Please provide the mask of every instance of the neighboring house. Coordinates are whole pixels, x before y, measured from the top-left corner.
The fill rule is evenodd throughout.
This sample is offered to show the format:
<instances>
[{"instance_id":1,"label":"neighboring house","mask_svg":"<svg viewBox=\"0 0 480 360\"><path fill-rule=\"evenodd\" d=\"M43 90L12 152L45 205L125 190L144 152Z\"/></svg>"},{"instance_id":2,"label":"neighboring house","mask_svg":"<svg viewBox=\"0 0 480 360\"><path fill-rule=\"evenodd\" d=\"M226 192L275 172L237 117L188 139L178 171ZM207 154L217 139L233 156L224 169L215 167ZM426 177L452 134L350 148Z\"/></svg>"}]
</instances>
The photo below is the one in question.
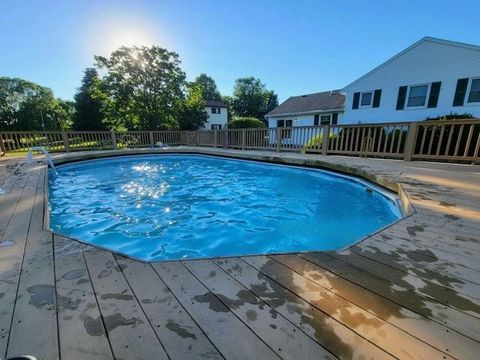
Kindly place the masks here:
<instances>
[{"instance_id":1,"label":"neighboring house","mask_svg":"<svg viewBox=\"0 0 480 360\"><path fill-rule=\"evenodd\" d=\"M206 130L217 130L226 129L228 124L228 119L227 106L225 103L218 101L205 101L205 111L208 115L208 119L202 128Z\"/></svg>"},{"instance_id":2,"label":"neighboring house","mask_svg":"<svg viewBox=\"0 0 480 360\"><path fill-rule=\"evenodd\" d=\"M269 128L294 127L325 125L337 124L342 117L345 97L337 90L297 96L291 97L271 111L265 116L268 120ZM282 143L296 145L301 145L319 134L313 133L309 134L308 138L304 137L300 130L296 131L286 130L282 132ZM272 133L270 137L270 142L274 144L276 135Z\"/></svg>"},{"instance_id":3,"label":"neighboring house","mask_svg":"<svg viewBox=\"0 0 480 360\"><path fill-rule=\"evenodd\" d=\"M345 103L345 112L341 124L394 122L399 121L420 121L430 117L442 116L452 113L460 114L469 113L476 117L480 117L480 46L471 45L428 37L425 37L358 79L345 87L341 92L346 94Z\"/></svg>"},{"instance_id":4,"label":"neighboring house","mask_svg":"<svg viewBox=\"0 0 480 360\"><path fill-rule=\"evenodd\" d=\"M285 101L267 114L268 123L270 128L277 127L311 126L316 125L333 124L337 124L342 117L344 105L344 96L337 91L327 91L318 93L290 97Z\"/></svg>"}]
</instances>

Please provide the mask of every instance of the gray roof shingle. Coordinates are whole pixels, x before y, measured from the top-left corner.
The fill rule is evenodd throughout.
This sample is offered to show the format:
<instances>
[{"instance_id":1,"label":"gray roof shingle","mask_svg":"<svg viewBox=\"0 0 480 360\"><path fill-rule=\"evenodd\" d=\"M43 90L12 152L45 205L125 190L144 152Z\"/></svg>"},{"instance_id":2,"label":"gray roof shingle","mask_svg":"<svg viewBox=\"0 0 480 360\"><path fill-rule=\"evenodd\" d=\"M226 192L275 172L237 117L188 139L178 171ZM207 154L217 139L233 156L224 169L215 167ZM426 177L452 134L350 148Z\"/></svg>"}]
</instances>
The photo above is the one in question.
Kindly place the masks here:
<instances>
[{"instance_id":1,"label":"gray roof shingle","mask_svg":"<svg viewBox=\"0 0 480 360\"><path fill-rule=\"evenodd\" d=\"M273 116L287 114L293 114L298 113L331 110L340 110L344 108L345 96L336 91L326 91L317 93L291 97L278 106L267 114L267 116Z\"/></svg>"},{"instance_id":2,"label":"gray roof shingle","mask_svg":"<svg viewBox=\"0 0 480 360\"><path fill-rule=\"evenodd\" d=\"M208 107L221 107L226 108L227 106L224 102L220 101L208 100L205 101L205 106Z\"/></svg>"}]
</instances>

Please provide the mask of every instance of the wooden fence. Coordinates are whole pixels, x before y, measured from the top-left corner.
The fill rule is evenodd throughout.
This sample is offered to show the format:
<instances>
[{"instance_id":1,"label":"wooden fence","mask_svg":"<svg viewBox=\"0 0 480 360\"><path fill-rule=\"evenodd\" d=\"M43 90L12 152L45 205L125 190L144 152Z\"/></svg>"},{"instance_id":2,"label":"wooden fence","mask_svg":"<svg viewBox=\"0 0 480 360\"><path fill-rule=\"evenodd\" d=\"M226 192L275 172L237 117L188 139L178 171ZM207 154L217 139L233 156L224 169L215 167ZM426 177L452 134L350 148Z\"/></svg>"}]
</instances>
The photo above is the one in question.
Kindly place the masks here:
<instances>
[{"instance_id":1,"label":"wooden fence","mask_svg":"<svg viewBox=\"0 0 480 360\"><path fill-rule=\"evenodd\" d=\"M218 147L248 150L286 151L327 155L340 155L420 160L464 162L480 163L480 120L467 120L408 122L374 124L334 125L272 128L185 131L140 131L118 132L111 131L95 132L56 132L52 131L38 132L0 132L0 151L5 152L19 153L26 152L31 146L44 146L51 152L67 152L85 150L158 147L163 145L174 146L195 146Z\"/></svg>"}]
</instances>

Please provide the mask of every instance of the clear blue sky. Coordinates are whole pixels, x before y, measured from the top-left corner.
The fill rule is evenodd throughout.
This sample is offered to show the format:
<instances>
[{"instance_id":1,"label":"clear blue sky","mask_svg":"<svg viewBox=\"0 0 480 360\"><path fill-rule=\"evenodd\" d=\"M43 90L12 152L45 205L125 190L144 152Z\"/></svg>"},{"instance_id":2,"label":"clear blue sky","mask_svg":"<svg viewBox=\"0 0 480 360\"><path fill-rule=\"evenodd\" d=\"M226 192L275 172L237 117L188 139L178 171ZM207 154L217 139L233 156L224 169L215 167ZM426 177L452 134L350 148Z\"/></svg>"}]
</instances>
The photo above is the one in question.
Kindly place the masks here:
<instances>
[{"instance_id":1,"label":"clear blue sky","mask_svg":"<svg viewBox=\"0 0 480 360\"><path fill-rule=\"evenodd\" d=\"M183 68L190 80L202 72L214 77L222 94L231 94L235 78L247 76L258 77L284 101L288 96L341 88L425 35L480 45L480 28L479 23L480 1L397 1L393 0L365 1L314 0L310 1L252 0L138 0L134 1L108 0L1 0L0 8L0 76L21 77L52 88L57 96L71 99L80 83L84 67L92 66L94 54L106 55L119 44L158 45L180 53Z\"/></svg>"}]
</instances>

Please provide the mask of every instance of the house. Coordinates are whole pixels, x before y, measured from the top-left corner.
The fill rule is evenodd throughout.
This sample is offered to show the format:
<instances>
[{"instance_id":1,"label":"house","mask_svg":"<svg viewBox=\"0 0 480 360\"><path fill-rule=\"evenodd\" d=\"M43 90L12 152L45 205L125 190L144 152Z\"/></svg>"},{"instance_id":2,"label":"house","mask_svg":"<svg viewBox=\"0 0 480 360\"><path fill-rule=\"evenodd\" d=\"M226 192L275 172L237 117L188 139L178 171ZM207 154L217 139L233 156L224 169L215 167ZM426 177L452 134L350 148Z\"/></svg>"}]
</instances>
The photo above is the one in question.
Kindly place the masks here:
<instances>
[{"instance_id":1,"label":"house","mask_svg":"<svg viewBox=\"0 0 480 360\"><path fill-rule=\"evenodd\" d=\"M220 101L213 101L205 101L205 111L208 116L208 120L201 129L208 130L219 130L227 128L228 124L228 114L227 105Z\"/></svg>"},{"instance_id":2,"label":"house","mask_svg":"<svg viewBox=\"0 0 480 360\"><path fill-rule=\"evenodd\" d=\"M270 128L279 127L312 126L316 125L335 124L342 118L344 105L345 96L338 91L329 91L290 97L285 101L267 114L268 124Z\"/></svg>"},{"instance_id":3,"label":"house","mask_svg":"<svg viewBox=\"0 0 480 360\"><path fill-rule=\"evenodd\" d=\"M284 102L271 111L266 116L268 122L269 128L295 127L325 125L337 124L342 117L344 105L344 95L337 90L290 97ZM316 131L310 133L306 138L300 129L294 129L281 131L282 143L296 146L300 146L311 139L319 135ZM276 143L276 133L272 133L269 138L271 143Z\"/></svg>"},{"instance_id":4,"label":"house","mask_svg":"<svg viewBox=\"0 0 480 360\"><path fill-rule=\"evenodd\" d=\"M425 37L345 87L342 91L345 95L345 108L341 124L372 123L410 121L420 121L429 118L447 115L451 113L456 114L470 113L475 117L480 117L480 46L466 44L429 37Z\"/></svg>"}]
</instances>

